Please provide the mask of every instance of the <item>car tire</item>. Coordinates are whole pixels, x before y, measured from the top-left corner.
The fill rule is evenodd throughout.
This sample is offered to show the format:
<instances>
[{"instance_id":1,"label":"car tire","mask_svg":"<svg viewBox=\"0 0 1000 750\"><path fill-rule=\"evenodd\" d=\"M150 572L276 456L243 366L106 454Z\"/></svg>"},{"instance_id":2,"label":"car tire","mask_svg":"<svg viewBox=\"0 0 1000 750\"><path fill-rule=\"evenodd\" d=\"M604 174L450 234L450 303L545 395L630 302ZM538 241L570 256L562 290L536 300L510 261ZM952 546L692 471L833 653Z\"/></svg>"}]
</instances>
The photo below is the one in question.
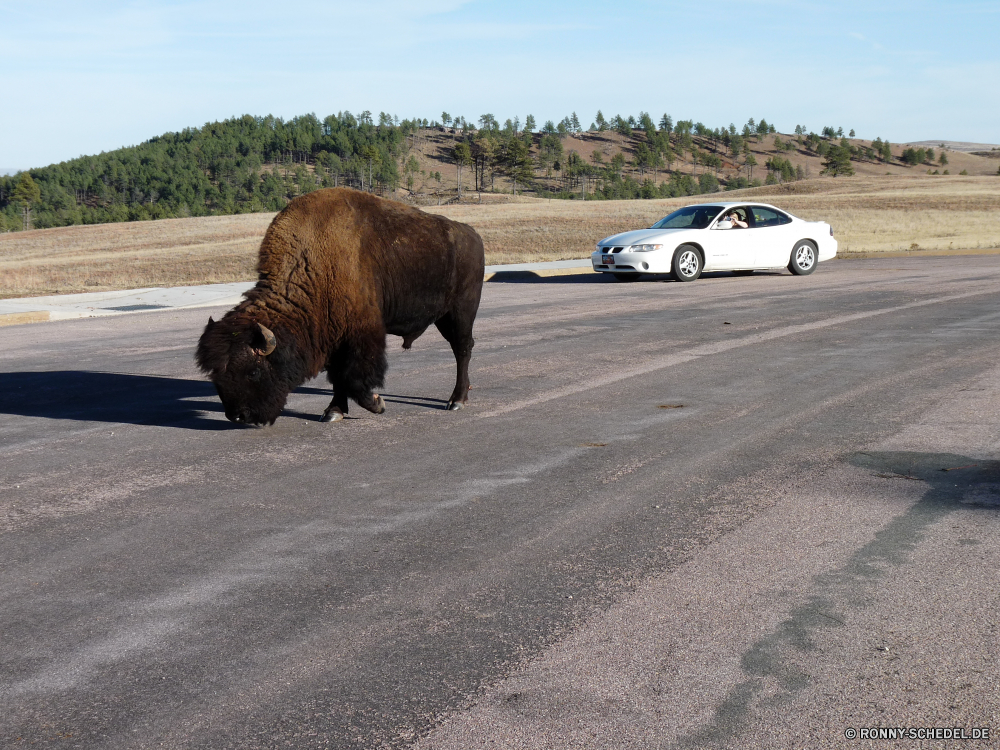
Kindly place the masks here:
<instances>
[{"instance_id":1,"label":"car tire","mask_svg":"<svg viewBox=\"0 0 1000 750\"><path fill-rule=\"evenodd\" d=\"M742 269L740 270L736 270L732 271L734 276L748 276L754 273L754 269Z\"/></svg>"},{"instance_id":2,"label":"car tire","mask_svg":"<svg viewBox=\"0 0 1000 750\"><path fill-rule=\"evenodd\" d=\"M793 274L802 276L810 274L815 270L818 260L817 250L815 245L809 240L800 240L794 247L791 253L788 268Z\"/></svg>"},{"instance_id":3,"label":"car tire","mask_svg":"<svg viewBox=\"0 0 1000 750\"><path fill-rule=\"evenodd\" d=\"M621 273L613 273L612 275L616 280L626 282L630 282L638 280L640 273L631 273L623 272Z\"/></svg>"},{"instance_id":4,"label":"car tire","mask_svg":"<svg viewBox=\"0 0 1000 750\"><path fill-rule=\"evenodd\" d=\"M674 254L671 266L672 274L677 281L686 282L694 281L700 277L703 267L703 259L700 251L695 246L686 244L678 247Z\"/></svg>"}]
</instances>

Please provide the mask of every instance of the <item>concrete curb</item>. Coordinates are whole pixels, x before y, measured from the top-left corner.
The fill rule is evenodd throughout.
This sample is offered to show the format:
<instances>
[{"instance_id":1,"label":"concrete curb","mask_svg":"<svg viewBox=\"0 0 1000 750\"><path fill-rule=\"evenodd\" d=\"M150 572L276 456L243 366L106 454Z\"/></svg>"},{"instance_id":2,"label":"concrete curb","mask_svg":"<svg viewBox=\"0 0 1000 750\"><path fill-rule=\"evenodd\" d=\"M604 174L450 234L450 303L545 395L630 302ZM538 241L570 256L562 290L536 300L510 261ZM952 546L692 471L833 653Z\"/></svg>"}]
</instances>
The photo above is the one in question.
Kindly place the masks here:
<instances>
[{"instance_id":1,"label":"concrete curb","mask_svg":"<svg viewBox=\"0 0 1000 750\"><path fill-rule=\"evenodd\" d=\"M594 273L592 264L589 259L561 261L542 263L535 263L513 264L494 266L486 266L484 281L522 280L557 276Z\"/></svg>"},{"instance_id":2,"label":"concrete curb","mask_svg":"<svg viewBox=\"0 0 1000 750\"><path fill-rule=\"evenodd\" d=\"M109 316L155 311L215 306L234 305L241 300L244 292L254 286L253 282L236 283L188 287L152 288L0 300L0 327L26 323Z\"/></svg>"},{"instance_id":3,"label":"concrete curb","mask_svg":"<svg viewBox=\"0 0 1000 750\"><path fill-rule=\"evenodd\" d=\"M0 327L21 324L83 318L88 318L203 307L233 307L241 301L245 292L254 286L254 281L224 284L163 288L152 288L0 300ZM590 259L489 266L485 269L484 281L523 280L571 274L593 273Z\"/></svg>"}]
</instances>

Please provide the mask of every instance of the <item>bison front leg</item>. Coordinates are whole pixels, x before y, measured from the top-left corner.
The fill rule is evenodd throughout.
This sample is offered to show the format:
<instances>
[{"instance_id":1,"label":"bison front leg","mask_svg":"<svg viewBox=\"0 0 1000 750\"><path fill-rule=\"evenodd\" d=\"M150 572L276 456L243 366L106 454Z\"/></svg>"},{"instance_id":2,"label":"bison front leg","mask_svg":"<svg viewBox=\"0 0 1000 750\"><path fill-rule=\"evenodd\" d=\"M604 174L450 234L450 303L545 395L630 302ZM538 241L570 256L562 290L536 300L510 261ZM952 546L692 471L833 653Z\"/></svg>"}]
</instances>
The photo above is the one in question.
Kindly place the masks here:
<instances>
[{"instance_id":1,"label":"bison front leg","mask_svg":"<svg viewBox=\"0 0 1000 750\"><path fill-rule=\"evenodd\" d=\"M334 391L334 397L330 404L324 412L320 419L321 422L331 422L343 420L349 409L346 397L339 397L335 386Z\"/></svg>"},{"instance_id":2,"label":"bison front leg","mask_svg":"<svg viewBox=\"0 0 1000 750\"><path fill-rule=\"evenodd\" d=\"M322 422L329 422L340 421L347 415L349 410L346 383L343 376L343 366L341 361L332 359L327 362L327 374L333 388L333 398L330 404L324 412L320 420Z\"/></svg>"},{"instance_id":3,"label":"bison front leg","mask_svg":"<svg viewBox=\"0 0 1000 750\"><path fill-rule=\"evenodd\" d=\"M474 343L472 335L472 320L466 321L458 320L450 313L437 321L436 325L443 336L450 344L456 359L457 367L457 373L456 384L448 404L448 410L458 410L463 408L468 400L468 392L471 387L469 379L468 368Z\"/></svg>"},{"instance_id":4,"label":"bison front leg","mask_svg":"<svg viewBox=\"0 0 1000 750\"><path fill-rule=\"evenodd\" d=\"M359 406L379 415L385 411L384 401L373 389L383 386L387 365L385 350L385 336L382 332L343 344L329 359L327 365L328 376L333 386L334 394L333 400L324 414L323 421L337 421L348 413L348 398L353 399Z\"/></svg>"}]
</instances>

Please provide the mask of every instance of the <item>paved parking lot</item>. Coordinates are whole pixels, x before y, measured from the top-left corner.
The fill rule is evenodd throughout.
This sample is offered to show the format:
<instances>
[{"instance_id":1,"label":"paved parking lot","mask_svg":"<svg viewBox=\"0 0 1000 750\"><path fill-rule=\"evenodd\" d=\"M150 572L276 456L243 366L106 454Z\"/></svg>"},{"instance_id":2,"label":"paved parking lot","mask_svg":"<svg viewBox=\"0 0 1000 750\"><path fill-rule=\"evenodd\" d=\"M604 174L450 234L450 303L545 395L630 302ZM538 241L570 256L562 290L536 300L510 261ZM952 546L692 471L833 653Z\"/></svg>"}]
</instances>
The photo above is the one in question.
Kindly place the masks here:
<instances>
[{"instance_id":1,"label":"paved parking lot","mask_svg":"<svg viewBox=\"0 0 1000 750\"><path fill-rule=\"evenodd\" d=\"M212 388L194 369L193 348L208 317L226 308L179 309L3 328L0 361L0 525L4 553L0 576L0 746L107 748L422 747L869 747L845 731L874 727L1000 727L996 697L1000 475L999 256L830 262L811 276L710 274L692 285L654 279L625 285L590 275L488 283L476 329L470 409L445 412L455 367L446 343L431 331L404 353L392 337L386 412L324 425L316 421L331 397L322 378L301 387L273 428L254 429L228 424Z\"/></svg>"}]
</instances>

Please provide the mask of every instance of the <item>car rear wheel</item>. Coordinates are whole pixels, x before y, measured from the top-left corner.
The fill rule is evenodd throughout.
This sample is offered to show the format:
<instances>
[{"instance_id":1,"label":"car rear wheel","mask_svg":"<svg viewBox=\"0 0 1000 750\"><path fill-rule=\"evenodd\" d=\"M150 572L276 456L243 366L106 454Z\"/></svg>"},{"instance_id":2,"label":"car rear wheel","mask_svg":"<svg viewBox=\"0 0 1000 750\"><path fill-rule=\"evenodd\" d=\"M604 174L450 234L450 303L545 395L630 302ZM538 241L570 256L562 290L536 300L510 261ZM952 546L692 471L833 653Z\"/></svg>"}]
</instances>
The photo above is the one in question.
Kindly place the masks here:
<instances>
[{"instance_id":1,"label":"car rear wheel","mask_svg":"<svg viewBox=\"0 0 1000 750\"><path fill-rule=\"evenodd\" d=\"M807 275L812 273L815 269L817 262L817 251L815 246L810 240L800 240L794 247L791 253L788 269L795 275Z\"/></svg>"},{"instance_id":2,"label":"car rear wheel","mask_svg":"<svg viewBox=\"0 0 1000 750\"><path fill-rule=\"evenodd\" d=\"M635 281L639 278L640 274L638 273L631 273L624 272L620 273L614 273L612 274L616 280L628 282Z\"/></svg>"},{"instance_id":3,"label":"car rear wheel","mask_svg":"<svg viewBox=\"0 0 1000 750\"><path fill-rule=\"evenodd\" d=\"M699 250L692 245L681 245L675 252L672 263L672 273L675 279L683 282L694 281L701 275L703 264L702 258Z\"/></svg>"}]
</instances>

